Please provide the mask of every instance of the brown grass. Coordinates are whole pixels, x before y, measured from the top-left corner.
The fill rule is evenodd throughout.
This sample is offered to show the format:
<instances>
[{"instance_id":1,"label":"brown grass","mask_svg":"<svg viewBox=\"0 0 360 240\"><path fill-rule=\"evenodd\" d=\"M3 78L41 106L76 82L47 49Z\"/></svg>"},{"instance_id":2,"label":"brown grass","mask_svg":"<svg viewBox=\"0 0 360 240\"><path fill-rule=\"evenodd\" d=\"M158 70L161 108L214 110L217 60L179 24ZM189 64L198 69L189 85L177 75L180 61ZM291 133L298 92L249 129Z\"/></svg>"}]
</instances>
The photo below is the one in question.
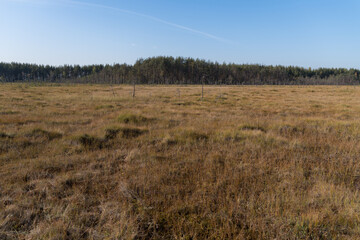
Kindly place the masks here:
<instances>
[{"instance_id":1,"label":"brown grass","mask_svg":"<svg viewBox=\"0 0 360 240\"><path fill-rule=\"evenodd\" d=\"M360 239L360 87L295 86L205 87L205 98L201 100L201 86L138 86L135 99L131 97L132 86L118 86L111 88L105 85L79 85L37 86L22 84L2 84L0 100L0 239Z\"/></svg>"}]
</instances>

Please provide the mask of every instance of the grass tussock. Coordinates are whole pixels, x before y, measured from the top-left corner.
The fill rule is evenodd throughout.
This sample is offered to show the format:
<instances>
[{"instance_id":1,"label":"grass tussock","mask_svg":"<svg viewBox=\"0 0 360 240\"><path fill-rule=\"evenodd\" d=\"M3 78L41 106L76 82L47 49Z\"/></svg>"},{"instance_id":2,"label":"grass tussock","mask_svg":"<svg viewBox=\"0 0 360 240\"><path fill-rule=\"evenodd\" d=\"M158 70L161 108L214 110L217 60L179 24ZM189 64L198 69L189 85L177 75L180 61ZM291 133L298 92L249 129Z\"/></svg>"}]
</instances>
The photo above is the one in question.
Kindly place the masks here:
<instances>
[{"instance_id":1,"label":"grass tussock","mask_svg":"<svg viewBox=\"0 0 360 240\"><path fill-rule=\"evenodd\" d=\"M176 134L175 139L176 142L187 143L191 143L206 142L209 138L208 134L205 133L200 131L194 130L182 130L184 131L180 131Z\"/></svg>"},{"instance_id":2,"label":"grass tussock","mask_svg":"<svg viewBox=\"0 0 360 240\"><path fill-rule=\"evenodd\" d=\"M266 132L266 129L264 127L257 125L245 124L241 126L240 125L239 129L242 130L257 131Z\"/></svg>"},{"instance_id":3,"label":"grass tussock","mask_svg":"<svg viewBox=\"0 0 360 240\"><path fill-rule=\"evenodd\" d=\"M78 137L77 136L77 140L81 145L84 149L91 150L96 150L106 148L111 148L116 143L120 143L118 142L125 139L129 139L136 138L147 132L147 130L135 128L121 127L117 128L109 128L105 130L105 136L102 138L85 134Z\"/></svg>"},{"instance_id":4,"label":"grass tussock","mask_svg":"<svg viewBox=\"0 0 360 240\"><path fill-rule=\"evenodd\" d=\"M132 86L123 86L110 92L108 86L92 85L41 85L3 84L2 91L0 131L0 239L270 239L359 239L360 179L360 125L358 121L360 117L360 87L294 86L221 86L204 86L204 100L201 100L201 86L137 86L136 98L131 97Z\"/></svg>"},{"instance_id":5,"label":"grass tussock","mask_svg":"<svg viewBox=\"0 0 360 240\"><path fill-rule=\"evenodd\" d=\"M55 139L62 138L62 134L57 132L53 132L44 130L40 128L35 128L30 132L24 135L27 136L25 137L38 139L40 138L44 138L49 141L51 141Z\"/></svg>"},{"instance_id":6,"label":"grass tussock","mask_svg":"<svg viewBox=\"0 0 360 240\"><path fill-rule=\"evenodd\" d=\"M105 138L106 140L110 140L114 139L119 136L122 138L126 138L127 139L131 138L135 138L147 132L147 130L136 128L123 127L119 127L117 128L110 128L106 129Z\"/></svg>"},{"instance_id":7,"label":"grass tussock","mask_svg":"<svg viewBox=\"0 0 360 240\"><path fill-rule=\"evenodd\" d=\"M7 139L15 137L12 135L10 135L3 132L0 132L0 139L3 138L1 139L6 139L7 137Z\"/></svg>"},{"instance_id":8,"label":"grass tussock","mask_svg":"<svg viewBox=\"0 0 360 240\"><path fill-rule=\"evenodd\" d=\"M128 124L141 124L148 123L153 120L152 119L145 117L141 115L129 113L125 113L118 116L118 122Z\"/></svg>"},{"instance_id":9,"label":"grass tussock","mask_svg":"<svg viewBox=\"0 0 360 240\"><path fill-rule=\"evenodd\" d=\"M108 105L100 105L95 107L96 110L107 109L111 109L115 108L114 105L106 104Z\"/></svg>"},{"instance_id":10,"label":"grass tussock","mask_svg":"<svg viewBox=\"0 0 360 240\"><path fill-rule=\"evenodd\" d=\"M85 134L78 137L78 139L79 143L86 149L93 149L91 150L98 149L102 149L104 146L106 142L104 139L98 138L94 136L91 136L87 134Z\"/></svg>"}]
</instances>

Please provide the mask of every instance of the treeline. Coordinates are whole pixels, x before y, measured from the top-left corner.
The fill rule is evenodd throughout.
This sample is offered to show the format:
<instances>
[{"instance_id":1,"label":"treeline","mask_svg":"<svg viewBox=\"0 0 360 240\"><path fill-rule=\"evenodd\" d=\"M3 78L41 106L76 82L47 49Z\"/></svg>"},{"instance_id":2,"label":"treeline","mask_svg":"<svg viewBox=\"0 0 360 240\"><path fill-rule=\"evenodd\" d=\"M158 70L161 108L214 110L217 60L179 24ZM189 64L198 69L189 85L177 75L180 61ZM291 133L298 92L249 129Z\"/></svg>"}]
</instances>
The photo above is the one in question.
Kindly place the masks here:
<instances>
[{"instance_id":1,"label":"treeline","mask_svg":"<svg viewBox=\"0 0 360 240\"><path fill-rule=\"evenodd\" d=\"M254 65L224 64L197 59L188 58L158 57L144 59L140 59L133 65L124 64L102 65L89 65L85 66L75 65L70 65L56 66L15 63L0 63L0 82L38 82L61 83L96 83L119 84L129 84L133 83L142 84L203 84L260 85L264 84L279 85L285 84L290 85L329 84L350 85L359 84L360 80L360 70L356 69L332 68L307 69L300 67L294 67Z\"/></svg>"}]
</instances>

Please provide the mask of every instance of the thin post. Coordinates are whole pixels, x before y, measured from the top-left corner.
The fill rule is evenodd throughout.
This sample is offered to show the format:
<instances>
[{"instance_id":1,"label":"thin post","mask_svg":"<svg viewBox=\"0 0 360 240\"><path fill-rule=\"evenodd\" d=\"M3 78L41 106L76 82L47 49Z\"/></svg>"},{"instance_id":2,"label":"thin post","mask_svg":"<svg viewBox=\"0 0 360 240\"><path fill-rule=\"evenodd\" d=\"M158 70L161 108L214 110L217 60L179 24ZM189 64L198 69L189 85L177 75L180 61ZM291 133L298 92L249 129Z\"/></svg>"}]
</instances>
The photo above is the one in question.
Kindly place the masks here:
<instances>
[{"instance_id":1,"label":"thin post","mask_svg":"<svg viewBox=\"0 0 360 240\"><path fill-rule=\"evenodd\" d=\"M135 98L135 90L136 92L135 79L133 82L133 88L132 97Z\"/></svg>"},{"instance_id":2,"label":"thin post","mask_svg":"<svg viewBox=\"0 0 360 240\"><path fill-rule=\"evenodd\" d=\"M202 78L202 99L203 101L204 89L204 75Z\"/></svg>"},{"instance_id":3,"label":"thin post","mask_svg":"<svg viewBox=\"0 0 360 240\"><path fill-rule=\"evenodd\" d=\"M116 95L112 85L110 85L113 95L114 99L115 98L115 94Z\"/></svg>"}]
</instances>

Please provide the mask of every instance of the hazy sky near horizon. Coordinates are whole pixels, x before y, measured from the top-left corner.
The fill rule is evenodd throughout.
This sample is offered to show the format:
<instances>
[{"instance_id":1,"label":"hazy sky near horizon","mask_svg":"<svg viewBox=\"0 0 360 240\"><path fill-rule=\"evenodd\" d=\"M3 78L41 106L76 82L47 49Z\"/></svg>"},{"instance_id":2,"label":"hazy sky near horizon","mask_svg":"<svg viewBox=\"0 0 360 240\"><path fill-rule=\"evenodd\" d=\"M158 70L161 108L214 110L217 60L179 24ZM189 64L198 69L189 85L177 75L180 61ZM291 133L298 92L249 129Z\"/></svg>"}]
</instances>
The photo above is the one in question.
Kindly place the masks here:
<instances>
[{"instance_id":1,"label":"hazy sky near horizon","mask_svg":"<svg viewBox=\"0 0 360 240\"><path fill-rule=\"evenodd\" d=\"M0 0L0 62L21 62L56 65L69 64L93 64L134 63L137 59L155 56L178 56L198 58L219 62L250 63L273 65L293 65L307 67L333 67L360 68L360 32L358 28L360 21L360 0L175 0L47 0Z\"/></svg>"}]
</instances>

